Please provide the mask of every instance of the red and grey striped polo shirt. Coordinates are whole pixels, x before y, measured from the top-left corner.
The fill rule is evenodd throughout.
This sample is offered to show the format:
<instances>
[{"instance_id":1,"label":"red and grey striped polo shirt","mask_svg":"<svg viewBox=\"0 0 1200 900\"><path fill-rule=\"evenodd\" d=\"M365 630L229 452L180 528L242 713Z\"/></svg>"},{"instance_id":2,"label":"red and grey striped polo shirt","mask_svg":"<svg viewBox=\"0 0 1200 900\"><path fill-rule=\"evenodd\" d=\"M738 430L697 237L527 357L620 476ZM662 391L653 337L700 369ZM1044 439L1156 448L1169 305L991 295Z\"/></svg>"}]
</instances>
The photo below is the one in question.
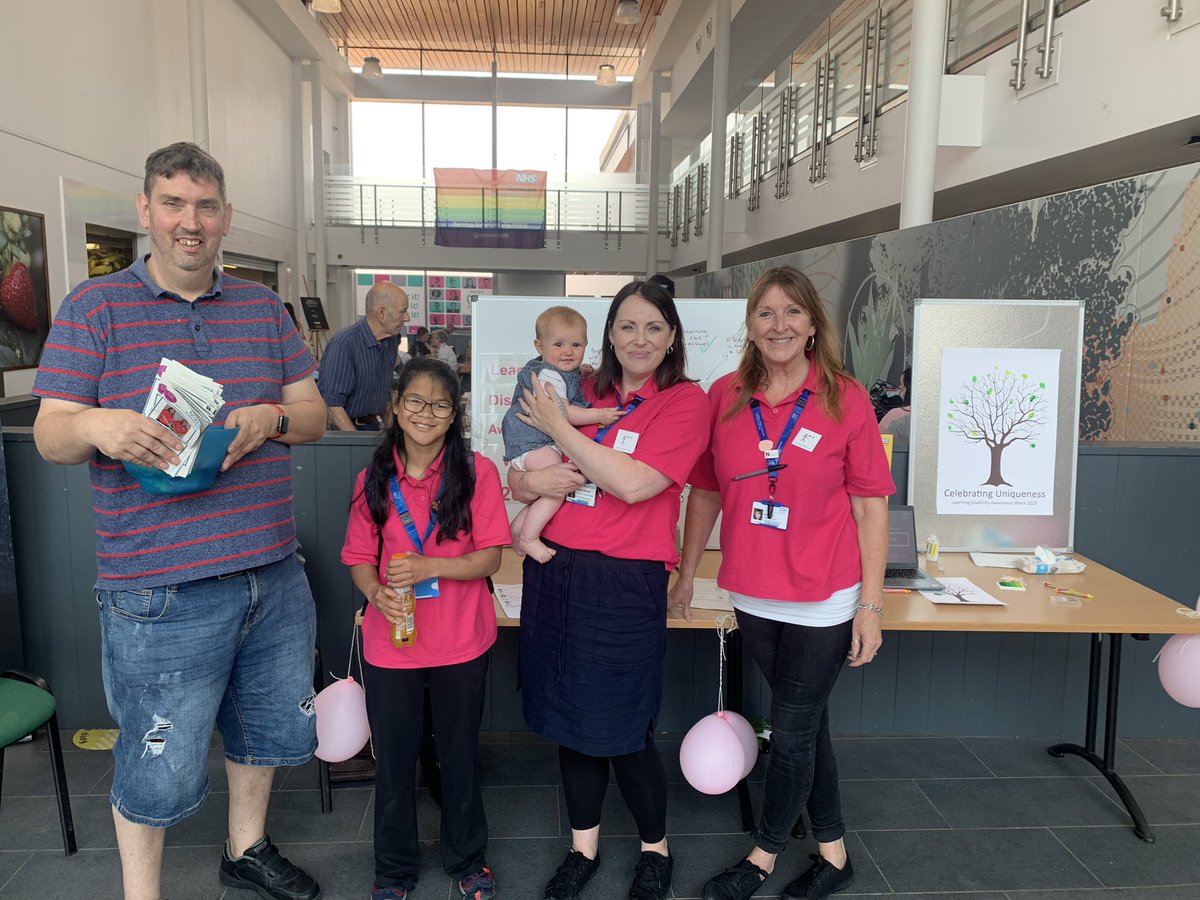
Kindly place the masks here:
<instances>
[{"instance_id":1,"label":"red and grey striped polo shirt","mask_svg":"<svg viewBox=\"0 0 1200 900\"><path fill-rule=\"evenodd\" d=\"M310 376L317 365L278 296L263 285L232 277L216 269L211 290L191 303L155 285L147 269L145 257L123 271L85 281L64 300L48 336L33 389L35 395L93 406L141 411L161 358L171 358L223 384L225 404L215 419L219 425L234 408L280 401L283 387ZM120 463L98 452L89 463L97 539L98 588L107 589L145 588L200 579L279 561L296 549L289 446L269 440L218 477L211 489L177 497L146 494Z\"/></svg>"}]
</instances>

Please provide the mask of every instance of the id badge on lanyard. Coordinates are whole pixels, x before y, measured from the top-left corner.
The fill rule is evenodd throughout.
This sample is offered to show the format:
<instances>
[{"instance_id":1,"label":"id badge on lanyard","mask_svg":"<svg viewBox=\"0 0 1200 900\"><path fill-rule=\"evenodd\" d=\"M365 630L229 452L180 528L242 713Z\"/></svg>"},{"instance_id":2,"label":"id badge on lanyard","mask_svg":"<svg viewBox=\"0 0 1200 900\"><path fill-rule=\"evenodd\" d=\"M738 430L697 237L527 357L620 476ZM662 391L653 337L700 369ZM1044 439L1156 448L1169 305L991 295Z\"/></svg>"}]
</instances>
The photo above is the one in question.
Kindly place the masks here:
<instances>
[{"instance_id":1,"label":"id badge on lanyard","mask_svg":"<svg viewBox=\"0 0 1200 900\"><path fill-rule=\"evenodd\" d=\"M389 481L389 487L397 514L418 554L423 554L423 544L431 536L436 524L436 502L430 513L429 522L423 538L419 533L400 490L398 477L393 475ZM412 587L415 599L432 599L441 596L437 577L415 583ZM436 498L440 499L442 492L440 487Z\"/></svg>"},{"instance_id":2,"label":"id badge on lanyard","mask_svg":"<svg viewBox=\"0 0 1200 900\"><path fill-rule=\"evenodd\" d=\"M592 508L596 506L601 490L593 482L589 481L565 496L565 501L581 506ZM613 426L622 421L643 402L643 397L633 397L624 408L618 401L617 410L625 414L622 418L598 429L593 439L597 443L602 443L603 439ZM638 441L639 434L622 429L619 433L614 448L621 452L632 454Z\"/></svg>"},{"instance_id":3,"label":"id badge on lanyard","mask_svg":"<svg viewBox=\"0 0 1200 900\"><path fill-rule=\"evenodd\" d=\"M756 526L786 531L790 511L788 507L775 501L774 497L780 469L786 466L780 462L782 449L786 444L807 404L812 392L806 389L798 396L791 413L777 442L772 442L768 437L757 398L750 401L751 410L759 440L757 447L763 453L766 469L753 474L766 474L768 478L768 499L751 502L750 523Z\"/></svg>"}]
</instances>

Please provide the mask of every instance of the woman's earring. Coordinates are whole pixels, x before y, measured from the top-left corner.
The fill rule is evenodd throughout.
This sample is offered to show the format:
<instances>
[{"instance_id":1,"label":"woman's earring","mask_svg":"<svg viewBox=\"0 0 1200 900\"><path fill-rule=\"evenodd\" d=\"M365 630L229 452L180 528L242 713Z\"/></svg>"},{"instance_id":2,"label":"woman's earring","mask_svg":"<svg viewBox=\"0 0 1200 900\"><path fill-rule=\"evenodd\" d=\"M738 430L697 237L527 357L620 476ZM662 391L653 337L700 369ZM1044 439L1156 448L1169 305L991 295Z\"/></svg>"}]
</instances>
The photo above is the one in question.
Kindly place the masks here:
<instances>
[{"instance_id":1,"label":"woman's earring","mask_svg":"<svg viewBox=\"0 0 1200 900\"><path fill-rule=\"evenodd\" d=\"M805 348L807 351L811 351L815 345L815 334L810 335L806 343Z\"/></svg>"},{"instance_id":2,"label":"woman's earring","mask_svg":"<svg viewBox=\"0 0 1200 900\"><path fill-rule=\"evenodd\" d=\"M670 346L667 351L667 355L669 355L673 353L673 346Z\"/></svg>"}]
</instances>

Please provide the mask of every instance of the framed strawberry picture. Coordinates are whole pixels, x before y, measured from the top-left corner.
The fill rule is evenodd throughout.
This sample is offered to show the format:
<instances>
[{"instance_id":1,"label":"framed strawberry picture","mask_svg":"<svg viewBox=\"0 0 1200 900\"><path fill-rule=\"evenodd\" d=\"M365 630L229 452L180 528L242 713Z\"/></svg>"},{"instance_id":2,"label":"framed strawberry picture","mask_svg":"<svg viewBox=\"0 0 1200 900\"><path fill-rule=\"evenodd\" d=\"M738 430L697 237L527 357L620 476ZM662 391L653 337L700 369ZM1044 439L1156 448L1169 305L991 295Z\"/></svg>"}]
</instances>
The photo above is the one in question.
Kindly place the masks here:
<instances>
[{"instance_id":1,"label":"framed strawberry picture","mask_svg":"<svg viewBox=\"0 0 1200 900\"><path fill-rule=\"evenodd\" d=\"M0 207L0 371L37 367L50 324L46 254L45 221L42 215L21 210Z\"/></svg>"}]
</instances>

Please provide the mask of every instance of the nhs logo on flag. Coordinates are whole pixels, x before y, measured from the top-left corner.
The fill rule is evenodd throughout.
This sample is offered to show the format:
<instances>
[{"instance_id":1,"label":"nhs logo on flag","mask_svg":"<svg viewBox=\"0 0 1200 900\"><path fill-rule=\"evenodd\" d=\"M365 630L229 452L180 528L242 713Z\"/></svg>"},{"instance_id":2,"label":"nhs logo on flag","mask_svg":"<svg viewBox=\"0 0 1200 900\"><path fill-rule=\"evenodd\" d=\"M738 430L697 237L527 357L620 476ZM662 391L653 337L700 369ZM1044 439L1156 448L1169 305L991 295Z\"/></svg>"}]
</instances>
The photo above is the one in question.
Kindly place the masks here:
<instances>
[{"instance_id":1,"label":"nhs logo on flag","mask_svg":"<svg viewBox=\"0 0 1200 900\"><path fill-rule=\"evenodd\" d=\"M514 177L515 182L519 184L536 184L537 180L536 175L526 172L517 172Z\"/></svg>"}]
</instances>

